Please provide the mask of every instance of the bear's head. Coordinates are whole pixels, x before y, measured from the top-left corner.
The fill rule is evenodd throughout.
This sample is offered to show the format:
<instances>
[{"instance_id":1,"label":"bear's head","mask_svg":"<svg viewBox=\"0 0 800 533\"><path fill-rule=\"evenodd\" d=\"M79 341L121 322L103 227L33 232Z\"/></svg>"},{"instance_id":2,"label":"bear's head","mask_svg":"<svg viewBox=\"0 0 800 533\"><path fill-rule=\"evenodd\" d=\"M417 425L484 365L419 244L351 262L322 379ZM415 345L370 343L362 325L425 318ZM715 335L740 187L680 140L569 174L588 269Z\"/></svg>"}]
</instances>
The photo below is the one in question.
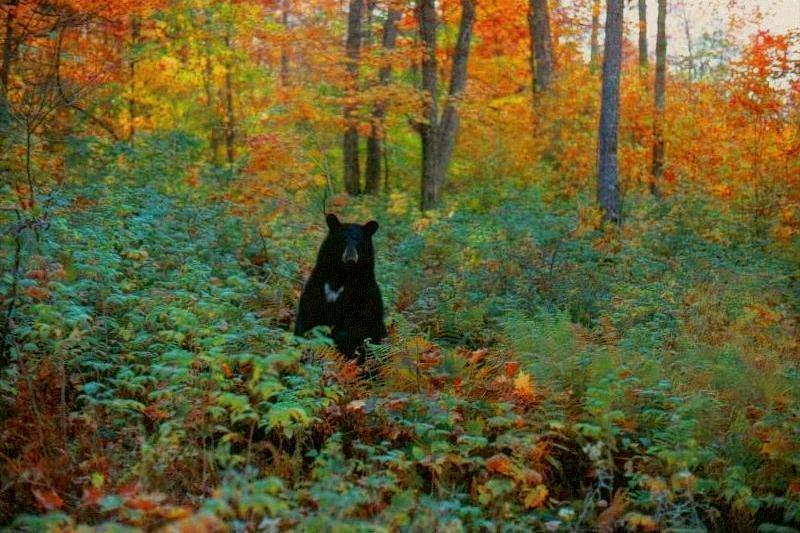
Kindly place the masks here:
<instances>
[{"instance_id":1,"label":"bear's head","mask_svg":"<svg viewBox=\"0 0 800 533\"><path fill-rule=\"evenodd\" d=\"M342 223L335 214L327 214L326 220L329 231L327 236L321 247L318 263L323 268L347 271L374 270L374 252L372 237L379 227L378 222L372 220L363 225L350 223Z\"/></svg>"}]
</instances>

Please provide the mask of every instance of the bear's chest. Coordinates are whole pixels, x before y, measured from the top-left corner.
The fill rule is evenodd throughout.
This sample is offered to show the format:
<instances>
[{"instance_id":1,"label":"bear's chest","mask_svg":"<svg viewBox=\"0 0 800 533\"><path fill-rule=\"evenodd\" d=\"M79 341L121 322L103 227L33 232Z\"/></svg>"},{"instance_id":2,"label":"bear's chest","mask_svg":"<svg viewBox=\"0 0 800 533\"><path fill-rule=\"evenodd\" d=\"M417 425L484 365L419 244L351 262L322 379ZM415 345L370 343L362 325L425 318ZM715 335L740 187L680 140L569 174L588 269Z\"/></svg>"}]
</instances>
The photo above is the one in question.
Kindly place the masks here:
<instances>
[{"instance_id":1,"label":"bear's chest","mask_svg":"<svg viewBox=\"0 0 800 533\"><path fill-rule=\"evenodd\" d=\"M349 316L359 314L359 293L354 287L347 285L339 285L334 282L327 282L322 286L323 305L326 322L330 324L337 324L343 321L347 321Z\"/></svg>"},{"instance_id":2,"label":"bear's chest","mask_svg":"<svg viewBox=\"0 0 800 533\"><path fill-rule=\"evenodd\" d=\"M323 287L323 293L326 304L334 304L341 299L344 292L345 287L343 285L338 287L334 284L330 283L325 283Z\"/></svg>"}]
</instances>

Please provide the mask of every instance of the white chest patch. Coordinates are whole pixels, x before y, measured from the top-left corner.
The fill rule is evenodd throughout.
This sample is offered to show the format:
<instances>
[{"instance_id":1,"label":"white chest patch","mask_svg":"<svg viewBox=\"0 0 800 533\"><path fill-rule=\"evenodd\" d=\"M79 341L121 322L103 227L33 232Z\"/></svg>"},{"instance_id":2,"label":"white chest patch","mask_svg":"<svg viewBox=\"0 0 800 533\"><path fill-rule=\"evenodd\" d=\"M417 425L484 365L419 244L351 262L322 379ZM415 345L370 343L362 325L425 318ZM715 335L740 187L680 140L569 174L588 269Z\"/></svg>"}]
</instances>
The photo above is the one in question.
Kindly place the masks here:
<instances>
[{"instance_id":1,"label":"white chest patch","mask_svg":"<svg viewBox=\"0 0 800 533\"><path fill-rule=\"evenodd\" d=\"M328 303L332 303L336 302L341 295L343 291L344 287L341 287L337 290L333 290L328 283L325 283L324 288L325 298Z\"/></svg>"}]
</instances>

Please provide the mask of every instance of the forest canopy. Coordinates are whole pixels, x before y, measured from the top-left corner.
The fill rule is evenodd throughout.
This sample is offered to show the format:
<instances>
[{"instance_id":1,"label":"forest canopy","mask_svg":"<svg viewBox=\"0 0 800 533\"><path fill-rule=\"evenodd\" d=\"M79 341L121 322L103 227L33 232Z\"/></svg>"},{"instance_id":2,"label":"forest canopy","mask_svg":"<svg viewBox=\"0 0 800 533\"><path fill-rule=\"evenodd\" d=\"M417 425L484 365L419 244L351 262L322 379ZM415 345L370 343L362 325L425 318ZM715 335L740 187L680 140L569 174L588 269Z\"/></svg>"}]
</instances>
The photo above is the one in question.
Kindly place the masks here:
<instances>
[{"instance_id":1,"label":"forest canopy","mask_svg":"<svg viewBox=\"0 0 800 533\"><path fill-rule=\"evenodd\" d=\"M800 7L758 0L2 0L0 12L0 528L28 531L659 531L712 530L783 532L800 530L800 30L769 14L776 5L800 25ZM331 327L293 336L301 293L330 225L329 213L371 230L387 336L362 348L363 364L338 352Z\"/></svg>"}]
</instances>

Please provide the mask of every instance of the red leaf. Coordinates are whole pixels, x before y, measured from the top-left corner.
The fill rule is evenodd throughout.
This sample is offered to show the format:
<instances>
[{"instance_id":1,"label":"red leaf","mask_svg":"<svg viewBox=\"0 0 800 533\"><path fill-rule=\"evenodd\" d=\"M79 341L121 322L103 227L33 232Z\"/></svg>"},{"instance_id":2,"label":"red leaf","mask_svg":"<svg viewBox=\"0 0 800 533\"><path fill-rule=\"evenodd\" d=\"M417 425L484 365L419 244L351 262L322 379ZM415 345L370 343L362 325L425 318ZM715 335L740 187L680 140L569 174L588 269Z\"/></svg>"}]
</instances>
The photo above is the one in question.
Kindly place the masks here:
<instances>
[{"instance_id":1,"label":"red leaf","mask_svg":"<svg viewBox=\"0 0 800 533\"><path fill-rule=\"evenodd\" d=\"M100 500L103 496L103 492L101 488L92 485L83 489L83 505L86 506L96 505Z\"/></svg>"},{"instance_id":2,"label":"red leaf","mask_svg":"<svg viewBox=\"0 0 800 533\"><path fill-rule=\"evenodd\" d=\"M519 367L519 363L512 361L506 363L504 370L506 378L511 378L516 375L517 371Z\"/></svg>"},{"instance_id":3,"label":"red leaf","mask_svg":"<svg viewBox=\"0 0 800 533\"><path fill-rule=\"evenodd\" d=\"M158 503L152 499L146 496L140 496L126 500L125 505L130 508L142 511L150 511L158 507Z\"/></svg>"}]
</instances>

